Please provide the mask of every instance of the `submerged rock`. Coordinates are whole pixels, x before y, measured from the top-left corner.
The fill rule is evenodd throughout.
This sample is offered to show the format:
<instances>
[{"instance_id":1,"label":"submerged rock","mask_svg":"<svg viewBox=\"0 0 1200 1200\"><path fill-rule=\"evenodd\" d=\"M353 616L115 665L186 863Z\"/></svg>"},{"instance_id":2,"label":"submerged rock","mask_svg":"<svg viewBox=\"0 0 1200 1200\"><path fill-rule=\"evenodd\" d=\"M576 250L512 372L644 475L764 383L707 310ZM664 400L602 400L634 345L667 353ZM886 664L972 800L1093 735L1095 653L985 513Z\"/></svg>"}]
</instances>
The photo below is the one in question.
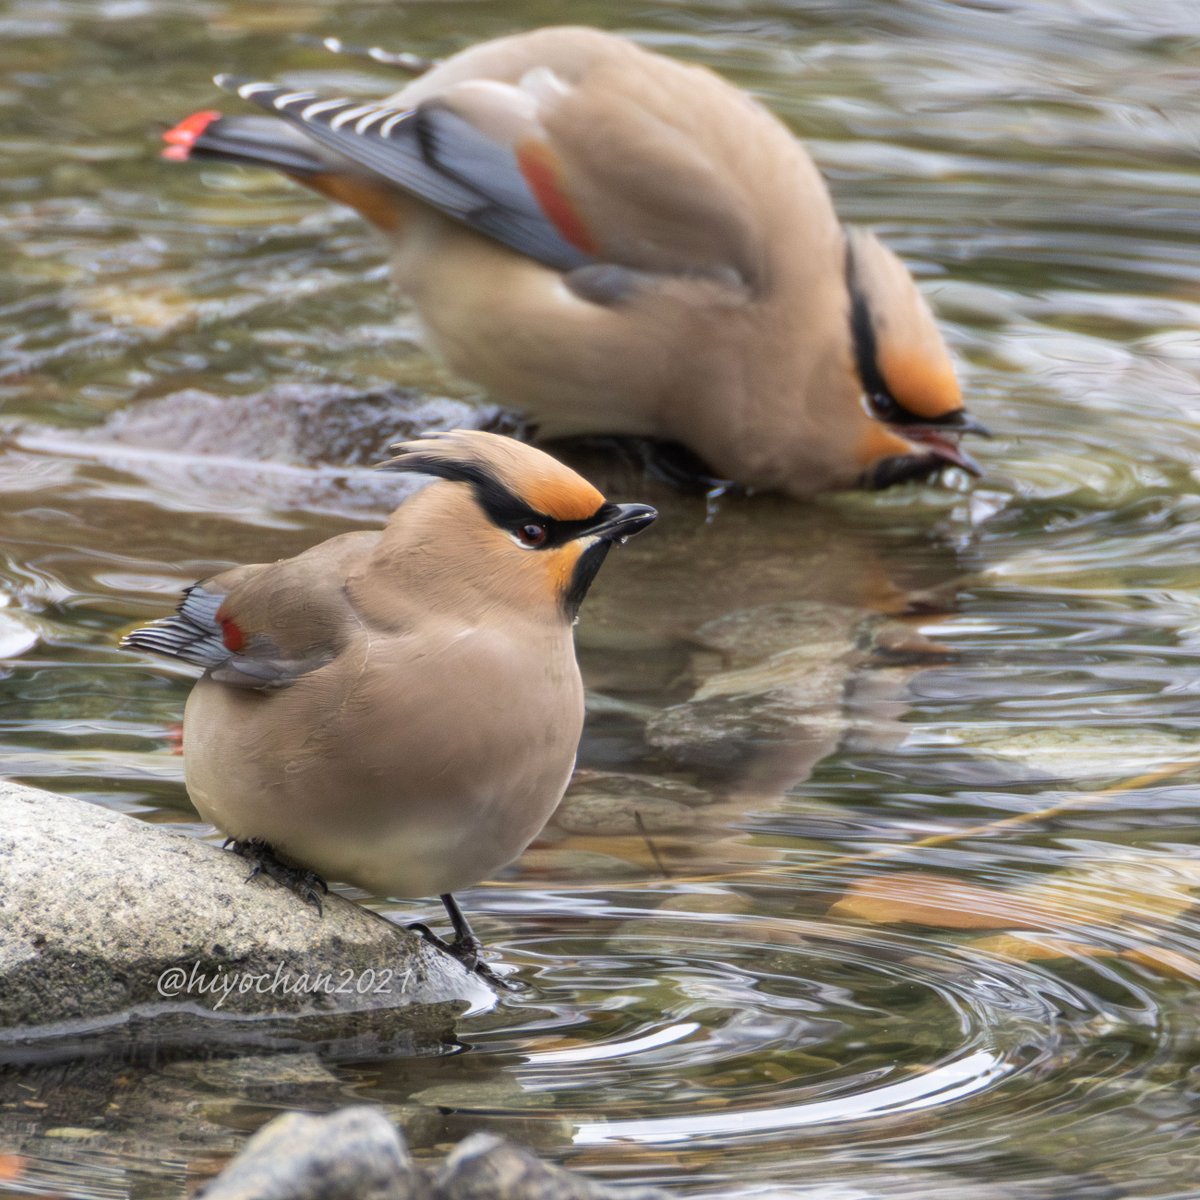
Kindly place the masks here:
<instances>
[{"instance_id":1,"label":"submerged rock","mask_svg":"<svg viewBox=\"0 0 1200 1200\"><path fill-rule=\"evenodd\" d=\"M319 1116L290 1113L277 1118L252 1137L235 1160L200 1193L201 1200L668 1200L669 1193L646 1186L609 1185L544 1162L531 1153L489 1133L474 1133L455 1146L441 1163L427 1166L415 1164L402 1137L379 1108L357 1105ZM726 1200L919 1200L936 1195L970 1195L977 1200L1045 1200L1047 1193L1040 1181L989 1182L909 1168L888 1172L831 1170L828 1163L814 1154L810 1181L775 1188L762 1184L740 1184L732 1180L711 1195ZM1068 1177L1056 1195L1108 1197L1118 1193L1098 1178Z\"/></svg>"},{"instance_id":2,"label":"submerged rock","mask_svg":"<svg viewBox=\"0 0 1200 1200\"><path fill-rule=\"evenodd\" d=\"M630 773L581 770L577 772L551 820L552 826L567 833L600 836L612 836L683 831L692 827L696 821L692 809L711 801L709 793L683 782L664 777Z\"/></svg>"},{"instance_id":3,"label":"submerged rock","mask_svg":"<svg viewBox=\"0 0 1200 1200\"><path fill-rule=\"evenodd\" d=\"M387 446L431 429L504 427L500 409L399 387L363 391L340 385L293 382L248 395L218 396L200 389L187 389L122 409L95 427L80 432L29 423L0 423L0 428L17 446L61 460L94 462L127 474L172 497L172 509L237 509L246 520L251 512L284 513L301 510L358 518L385 515L420 484L372 469L388 457Z\"/></svg>"},{"instance_id":4,"label":"submerged rock","mask_svg":"<svg viewBox=\"0 0 1200 1200\"><path fill-rule=\"evenodd\" d=\"M842 702L846 682L866 658L859 646L860 631L869 618L861 610L807 601L794 601L736 611L706 623L694 633L696 689L690 699L667 708L650 720L646 730L648 743L682 765L718 771L738 778L740 789L765 796L783 791L808 776L814 764L835 748L849 725Z\"/></svg>"},{"instance_id":5,"label":"submerged rock","mask_svg":"<svg viewBox=\"0 0 1200 1200\"><path fill-rule=\"evenodd\" d=\"M246 460L287 462L296 465L336 464L346 466L372 466L385 457L388 444L427 430L477 426L496 417L498 409L444 397L432 397L410 388L385 388L366 392L341 385L294 382L277 384L265 392L221 397L199 389L187 389L117 411L86 437L156 450L165 448L197 455L228 455L232 446Z\"/></svg>"},{"instance_id":6,"label":"submerged rock","mask_svg":"<svg viewBox=\"0 0 1200 1200\"><path fill-rule=\"evenodd\" d=\"M562 1168L544 1163L534 1155L491 1134L477 1133L460 1143L431 1177L435 1200L667 1200L667 1192L647 1187L612 1187L598 1183Z\"/></svg>"},{"instance_id":7,"label":"submerged rock","mask_svg":"<svg viewBox=\"0 0 1200 1200\"><path fill-rule=\"evenodd\" d=\"M334 894L325 898L323 916L286 888L263 877L248 881L246 861L189 836L70 798L0 780L0 1059L34 1056L33 1047L92 1048L100 1040L162 1044L280 1048L334 1040L430 1042L447 1032L456 1013L492 1000L491 990L450 957L379 916ZM287 1018L283 1026L262 1018Z\"/></svg>"}]
</instances>

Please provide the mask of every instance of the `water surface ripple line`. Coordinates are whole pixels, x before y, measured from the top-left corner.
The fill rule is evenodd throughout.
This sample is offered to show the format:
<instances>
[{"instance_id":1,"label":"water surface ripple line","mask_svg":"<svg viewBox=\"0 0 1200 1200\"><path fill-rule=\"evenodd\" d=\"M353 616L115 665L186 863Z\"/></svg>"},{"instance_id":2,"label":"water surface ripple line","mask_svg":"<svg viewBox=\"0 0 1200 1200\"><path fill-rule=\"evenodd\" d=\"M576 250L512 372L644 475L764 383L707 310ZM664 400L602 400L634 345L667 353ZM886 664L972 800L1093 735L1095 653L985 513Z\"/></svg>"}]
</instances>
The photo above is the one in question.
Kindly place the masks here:
<instances>
[{"instance_id":1,"label":"water surface ripple line","mask_svg":"<svg viewBox=\"0 0 1200 1200\"><path fill-rule=\"evenodd\" d=\"M632 1121L595 1122L579 1126L572 1138L579 1146L624 1141L661 1144L698 1141L720 1136L774 1133L802 1126L860 1120L873 1116L886 1116L950 1103L986 1089L1012 1070L1011 1066L984 1049L947 1064L941 1064L925 1074L846 1097L809 1104L785 1105L760 1110L710 1115L691 1113L678 1117Z\"/></svg>"}]
</instances>

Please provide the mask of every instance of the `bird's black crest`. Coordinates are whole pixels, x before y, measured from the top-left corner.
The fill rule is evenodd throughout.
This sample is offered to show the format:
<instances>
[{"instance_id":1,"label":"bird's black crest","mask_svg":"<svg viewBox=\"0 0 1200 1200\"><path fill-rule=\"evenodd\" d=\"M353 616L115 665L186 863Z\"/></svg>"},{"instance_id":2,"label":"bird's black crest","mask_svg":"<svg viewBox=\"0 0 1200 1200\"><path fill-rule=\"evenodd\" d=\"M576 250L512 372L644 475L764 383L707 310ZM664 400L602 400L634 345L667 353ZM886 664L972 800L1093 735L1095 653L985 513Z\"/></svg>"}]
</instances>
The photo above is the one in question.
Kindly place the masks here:
<instances>
[{"instance_id":1,"label":"bird's black crest","mask_svg":"<svg viewBox=\"0 0 1200 1200\"><path fill-rule=\"evenodd\" d=\"M856 366L862 387L878 416L885 420L902 419L906 415L892 395L879 367L877 339L871 311L859 278L855 259L853 234L846 232L845 275L851 303L850 312L851 333ZM895 418L890 415L894 409Z\"/></svg>"}]
</instances>

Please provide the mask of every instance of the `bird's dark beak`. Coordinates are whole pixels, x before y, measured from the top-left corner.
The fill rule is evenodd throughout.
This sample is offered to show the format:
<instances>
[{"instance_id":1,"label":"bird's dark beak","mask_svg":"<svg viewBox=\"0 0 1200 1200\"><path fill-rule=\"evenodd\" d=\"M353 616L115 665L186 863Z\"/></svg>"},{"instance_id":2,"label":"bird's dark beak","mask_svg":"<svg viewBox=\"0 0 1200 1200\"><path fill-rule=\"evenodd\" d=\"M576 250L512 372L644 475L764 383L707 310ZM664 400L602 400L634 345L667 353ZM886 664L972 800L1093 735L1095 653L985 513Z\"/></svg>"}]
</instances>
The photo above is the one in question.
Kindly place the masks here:
<instances>
[{"instance_id":1,"label":"bird's dark beak","mask_svg":"<svg viewBox=\"0 0 1200 1200\"><path fill-rule=\"evenodd\" d=\"M940 465L949 465L958 466L972 475L978 477L982 475L982 469L976 460L961 447L956 440L943 435L942 428L928 425L907 425L894 427L899 434L928 452L930 460Z\"/></svg>"},{"instance_id":2,"label":"bird's dark beak","mask_svg":"<svg viewBox=\"0 0 1200 1200\"><path fill-rule=\"evenodd\" d=\"M982 475L982 469L975 459L961 447L957 438L969 433L990 438L992 435L989 428L961 408L937 418L887 422L890 428L905 438L923 447L939 465L956 465L976 477Z\"/></svg>"},{"instance_id":3,"label":"bird's dark beak","mask_svg":"<svg viewBox=\"0 0 1200 1200\"><path fill-rule=\"evenodd\" d=\"M605 504L597 514L595 524L589 526L586 532L588 536L596 537L607 542L622 542L645 529L657 519L657 510L650 506L642 504Z\"/></svg>"},{"instance_id":4,"label":"bird's dark beak","mask_svg":"<svg viewBox=\"0 0 1200 1200\"><path fill-rule=\"evenodd\" d=\"M574 620L593 580L614 544L622 543L650 525L659 516L655 508L642 504L604 504L592 519L581 523L584 527L572 535L576 539L591 539L579 556L568 588L563 597L564 608L569 619Z\"/></svg>"},{"instance_id":5,"label":"bird's dark beak","mask_svg":"<svg viewBox=\"0 0 1200 1200\"><path fill-rule=\"evenodd\" d=\"M993 436L989 428L976 418L967 412L966 408L961 408L929 423L943 429L947 429L965 434L969 433L988 438Z\"/></svg>"}]
</instances>

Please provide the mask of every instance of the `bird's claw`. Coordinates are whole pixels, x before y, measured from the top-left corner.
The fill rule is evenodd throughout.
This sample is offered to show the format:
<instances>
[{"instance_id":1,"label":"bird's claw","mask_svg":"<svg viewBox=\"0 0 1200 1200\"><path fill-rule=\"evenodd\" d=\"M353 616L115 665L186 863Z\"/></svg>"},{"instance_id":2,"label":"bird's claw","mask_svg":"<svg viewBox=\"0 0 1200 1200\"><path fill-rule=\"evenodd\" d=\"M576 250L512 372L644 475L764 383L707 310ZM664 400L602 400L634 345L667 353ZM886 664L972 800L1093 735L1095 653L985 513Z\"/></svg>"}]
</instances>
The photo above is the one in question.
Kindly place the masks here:
<instances>
[{"instance_id":1,"label":"bird's claw","mask_svg":"<svg viewBox=\"0 0 1200 1200\"><path fill-rule=\"evenodd\" d=\"M247 882L262 874L292 891L307 903L315 907L319 916L323 916L321 893L328 894L329 889L325 880L314 871L284 862L270 845L260 839L238 840L230 837L224 844L224 848L230 848L233 852L251 862L252 868L247 877Z\"/></svg>"},{"instance_id":2,"label":"bird's claw","mask_svg":"<svg viewBox=\"0 0 1200 1200\"><path fill-rule=\"evenodd\" d=\"M473 936L448 941L435 933L424 923L416 922L405 926L409 931L418 934L422 939L460 962L466 970L480 977L500 989L513 992L525 990L525 985L519 981L498 975L481 956L483 947L479 939Z\"/></svg>"}]
</instances>

